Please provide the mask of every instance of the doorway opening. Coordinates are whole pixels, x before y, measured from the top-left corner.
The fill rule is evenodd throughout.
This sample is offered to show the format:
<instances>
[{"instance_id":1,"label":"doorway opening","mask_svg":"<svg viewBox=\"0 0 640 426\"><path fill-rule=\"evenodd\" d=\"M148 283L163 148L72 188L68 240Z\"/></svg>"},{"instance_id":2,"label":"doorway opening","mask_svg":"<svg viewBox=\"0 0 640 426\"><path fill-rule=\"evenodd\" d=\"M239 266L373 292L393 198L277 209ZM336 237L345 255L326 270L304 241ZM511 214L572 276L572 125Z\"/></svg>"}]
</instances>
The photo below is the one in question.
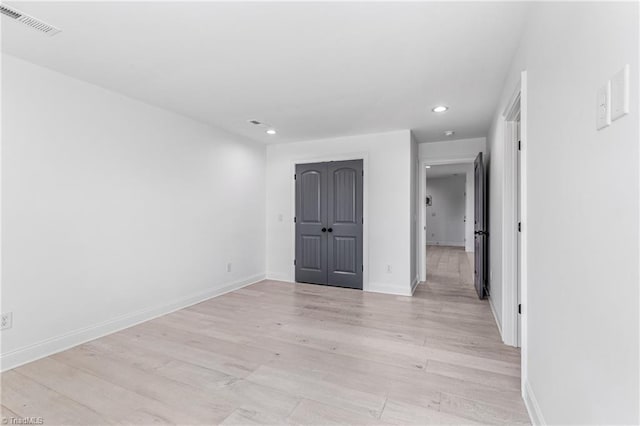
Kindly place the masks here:
<instances>
[{"instance_id":1,"label":"doorway opening","mask_svg":"<svg viewBox=\"0 0 640 426\"><path fill-rule=\"evenodd\" d=\"M504 343L512 346L521 347L525 344L526 336L526 317L525 312L526 282L526 161L525 140L526 136L525 91L526 72L522 72L521 79L503 114L504 120L504 152L503 211L502 232L503 236L502 269L503 278L502 289L503 294L502 313L502 335ZM526 358L524 354L521 362L526 363Z\"/></svg>"},{"instance_id":2,"label":"doorway opening","mask_svg":"<svg viewBox=\"0 0 640 426\"><path fill-rule=\"evenodd\" d=\"M474 297L475 260L474 227L476 221L475 202L475 174L473 160L467 159L455 162L423 164L424 176L423 221L422 234L424 238L425 262L422 269L425 278L435 291L451 293L454 297L463 295Z\"/></svg>"}]
</instances>

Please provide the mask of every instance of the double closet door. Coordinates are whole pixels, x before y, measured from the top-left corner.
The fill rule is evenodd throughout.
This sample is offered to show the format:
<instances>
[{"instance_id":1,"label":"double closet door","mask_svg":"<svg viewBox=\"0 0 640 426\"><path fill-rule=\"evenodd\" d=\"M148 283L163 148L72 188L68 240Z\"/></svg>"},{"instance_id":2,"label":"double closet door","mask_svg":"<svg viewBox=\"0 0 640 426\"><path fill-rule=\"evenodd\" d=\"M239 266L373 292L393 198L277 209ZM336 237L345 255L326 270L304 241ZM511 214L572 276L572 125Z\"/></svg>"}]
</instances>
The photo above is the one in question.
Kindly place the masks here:
<instances>
[{"instance_id":1,"label":"double closet door","mask_svg":"<svg viewBox=\"0 0 640 426\"><path fill-rule=\"evenodd\" d=\"M296 165L296 218L296 235L295 240L296 246L295 273L297 282L302 282L362 289L363 261L363 160L350 160Z\"/></svg>"}]
</instances>

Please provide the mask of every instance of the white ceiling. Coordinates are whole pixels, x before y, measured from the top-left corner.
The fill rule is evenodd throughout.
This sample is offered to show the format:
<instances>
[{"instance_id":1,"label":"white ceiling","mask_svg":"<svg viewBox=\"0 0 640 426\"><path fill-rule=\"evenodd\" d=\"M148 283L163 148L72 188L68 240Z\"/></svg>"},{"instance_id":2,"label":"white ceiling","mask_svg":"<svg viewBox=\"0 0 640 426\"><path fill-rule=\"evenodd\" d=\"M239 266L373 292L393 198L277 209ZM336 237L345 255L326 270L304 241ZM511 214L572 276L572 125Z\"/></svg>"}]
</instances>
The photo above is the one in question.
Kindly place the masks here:
<instances>
[{"instance_id":1,"label":"white ceiling","mask_svg":"<svg viewBox=\"0 0 640 426\"><path fill-rule=\"evenodd\" d=\"M49 37L2 17L2 48L4 52L257 140L268 142L285 142L410 128L422 142L442 140L444 130L455 129L455 139L485 136L524 23L527 6L522 3L441 2L433 3L319 3L302 3L123 2L3 2L62 29L60 34ZM279 135L269 136L246 122L252 118L274 125ZM451 110L439 115L429 112L434 104L448 104Z\"/></svg>"},{"instance_id":2,"label":"white ceiling","mask_svg":"<svg viewBox=\"0 0 640 426\"><path fill-rule=\"evenodd\" d=\"M452 176L454 175L465 176L467 171L472 165L470 163L466 164L458 164L436 165L431 166L426 172L427 179L440 178Z\"/></svg>"}]
</instances>

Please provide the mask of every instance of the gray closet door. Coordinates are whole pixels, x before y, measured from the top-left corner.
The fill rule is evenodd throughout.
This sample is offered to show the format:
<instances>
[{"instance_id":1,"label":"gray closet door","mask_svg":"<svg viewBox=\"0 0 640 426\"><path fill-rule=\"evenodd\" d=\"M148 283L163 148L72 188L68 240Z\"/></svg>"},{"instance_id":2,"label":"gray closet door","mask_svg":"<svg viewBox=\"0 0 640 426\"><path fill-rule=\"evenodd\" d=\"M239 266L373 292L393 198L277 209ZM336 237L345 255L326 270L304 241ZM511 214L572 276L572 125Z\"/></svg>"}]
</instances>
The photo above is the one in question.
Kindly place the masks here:
<instances>
[{"instance_id":1,"label":"gray closet door","mask_svg":"<svg viewBox=\"0 0 640 426\"><path fill-rule=\"evenodd\" d=\"M320 284L327 284L327 230L326 226L327 220L327 178L326 163L296 165L296 254L295 269L296 281Z\"/></svg>"},{"instance_id":2,"label":"gray closet door","mask_svg":"<svg viewBox=\"0 0 640 426\"><path fill-rule=\"evenodd\" d=\"M362 233L363 215L363 189L362 160L331 162L328 166L328 230L328 283L337 286L362 289L363 255Z\"/></svg>"},{"instance_id":3,"label":"gray closet door","mask_svg":"<svg viewBox=\"0 0 640 426\"><path fill-rule=\"evenodd\" d=\"M296 281L362 289L363 251L362 231L363 215L363 199L362 160L347 161L296 165L296 256L295 269Z\"/></svg>"}]
</instances>

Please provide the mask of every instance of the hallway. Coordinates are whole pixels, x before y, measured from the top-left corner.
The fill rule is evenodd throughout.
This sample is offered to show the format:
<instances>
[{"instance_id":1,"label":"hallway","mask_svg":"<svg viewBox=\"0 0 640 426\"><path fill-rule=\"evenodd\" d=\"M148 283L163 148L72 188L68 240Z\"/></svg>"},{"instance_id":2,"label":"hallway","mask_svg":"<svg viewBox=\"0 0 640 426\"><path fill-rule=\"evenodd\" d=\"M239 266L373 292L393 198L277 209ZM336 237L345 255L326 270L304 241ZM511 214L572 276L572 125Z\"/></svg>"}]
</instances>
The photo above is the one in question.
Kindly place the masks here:
<instances>
[{"instance_id":1,"label":"hallway","mask_svg":"<svg viewBox=\"0 0 640 426\"><path fill-rule=\"evenodd\" d=\"M465 251L463 247L440 246L429 246L427 248L427 282L420 285L416 291L416 296L419 291L427 297L445 301L466 301L473 304L489 304L485 301L479 301L473 285L473 253ZM490 317L492 314L487 310Z\"/></svg>"}]
</instances>

